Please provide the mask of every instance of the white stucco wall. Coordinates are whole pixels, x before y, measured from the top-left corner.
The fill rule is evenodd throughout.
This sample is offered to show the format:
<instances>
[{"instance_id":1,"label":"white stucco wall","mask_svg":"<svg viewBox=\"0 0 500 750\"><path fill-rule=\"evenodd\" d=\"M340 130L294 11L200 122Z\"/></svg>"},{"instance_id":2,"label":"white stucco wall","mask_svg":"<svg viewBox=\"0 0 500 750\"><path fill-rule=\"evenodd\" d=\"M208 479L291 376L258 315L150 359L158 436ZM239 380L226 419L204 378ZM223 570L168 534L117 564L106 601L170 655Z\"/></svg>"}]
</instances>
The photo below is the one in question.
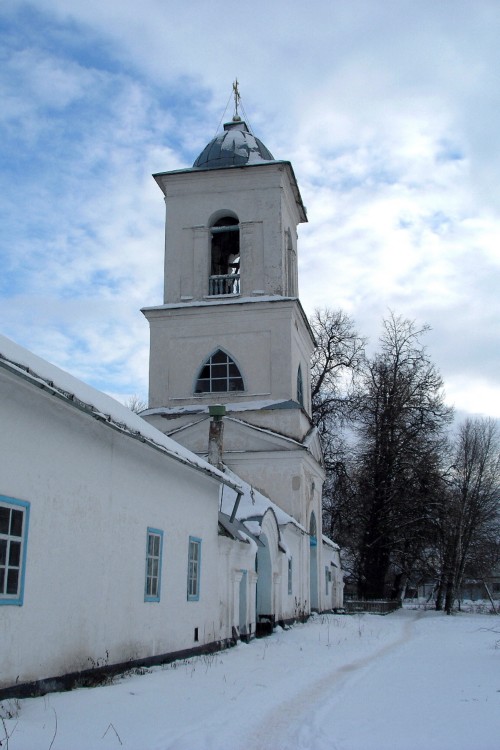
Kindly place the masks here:
<instances>
[{"instance_id":1,"label":"white stucco wall","mask_svg":"<svg viewBox=\"0 0 500 750\"><path fill-rule=\"evenodd\" d=\"M344 586L339 547L325 538L323 538L322 545L323 553L322 557L323 563L322 580L322 584L324 592L323 605L323 609L341 609L343 606L343 594ZM329 571L331 580L328 587L328 593L326 593L325 578L325 570Z\"/></svg>"},{"instance_id":2,"label":"white stucco wall","mask_svg":"<svg viewBox=\"0 0 500 750\"><path fill-rule=\"evenodd\" d=\"M220 622L225 624L229 623L231 634L249 638L254 636L256 631L256 584L255 561L256 547L255 542L248 543L235 541L221 535L219 539L219 599L221 614Z\"/></svg>"},{"instance_id":3,"label":"white stucco wall","mask_svg":"<svg viewBox=\"0 0 500 750\"><path fill-rule=\"evenodd\" d=\"M0 435L0 494L31 503L23 606L0 606L1 661L0 687L86 669L97 663L114 663L186 649L230 636L230 622L221 622L219 602L219 553L217 527L219 483L114 430L19 378L2 372L0 380L0 408L2 428ZM146 540L148 526L164 531L160 602L144 602ZM187 564L189 535L202 539L200 601L187 601Z\"/></svg>"},{"instance_id":4,"label":"white stucco wall","mask_svg":"<svg viewBox=\"0 0 500 750\"><path fill-rule=\"evenodd\" d=\"M280 528L282 546L286 552L280 554L279 559L280 565L279 590L279 619L288 620L293 620L302 616L309 610L307 578L308 572L308 562L306 552L310 539L295 526L289 524ZM291 559L292 568L291 593L288 587L288 563Z\"/></svg>"},{"instance_id":5,"label":"white stucco wall","mask_svg":"<svg viewBox=\"0 0 500 750\"><path fill-rule=\"evenodd\" d=\"M316 512L316 518L321 518L321 490L324 476L321 468L304 449L286 451L271 451L255 453L243 450L234 454L229 451L224 455L224 460L234 472L268 496L307 529L309 514L308 505L312 497L312 487L314 482L314 508Z\"/></svg>"},{"instance_id":6,"label":"white stucco wall","mask_svg":"<svg viewBox=\"0 0 500 750\"><path fill-rule=\"evenodd\" d=\"M311 551L309 529L311 514L314 513L317 527L317 538L321 540L322 528L322 512L321 499L324 470L309 451L290 442L286 444L289 450L284 450L277 437L267 433L262 434L232 422L227 417L224 421L224 462L237 475L268 497L301 525L306 533L295 540L292 527L285 526L287 536L292 533L293 544L293 559L294 591L292 600L288 599L287 586L287 568L284 554L277 553L276 574L279 578L275 616L279 619L292 619L296 605L299 613L309 612L312 606L316 609L331 609L331 599L325 596L322 586L323 564L323 549L320 543ZM203 452L207 444L209 420L205 419L176 434L176 438L192 450ZM316 566L312 574L316 581L316 600L311 598L311 565ZM158 417L158 427L166 426L169 422ZM279 425L279 417L287 411L274 412Z\"/></svg>"},{"instance_id":7,"label":"white stucco wall","mask_svg":"<svg viewBox=\"0 0 500 750\"><path fill-rule=\"evenodd\" d=\"M150 356L149 407L178 407L193 403L213 403L216 397L221 403L269 399L297 400L297 372L300 363L302 369L306 411L310 411L310 358L314 347L297 300L278 299L273 301L269 300L213 303L200 306L187 304L180 307L166 307L146 308L142 310L150 322ZM195 394L196 381L204 362L218 349L224 350L236 362L244 382L244 391L216 394Z\"/></svg>"}]
</instances>

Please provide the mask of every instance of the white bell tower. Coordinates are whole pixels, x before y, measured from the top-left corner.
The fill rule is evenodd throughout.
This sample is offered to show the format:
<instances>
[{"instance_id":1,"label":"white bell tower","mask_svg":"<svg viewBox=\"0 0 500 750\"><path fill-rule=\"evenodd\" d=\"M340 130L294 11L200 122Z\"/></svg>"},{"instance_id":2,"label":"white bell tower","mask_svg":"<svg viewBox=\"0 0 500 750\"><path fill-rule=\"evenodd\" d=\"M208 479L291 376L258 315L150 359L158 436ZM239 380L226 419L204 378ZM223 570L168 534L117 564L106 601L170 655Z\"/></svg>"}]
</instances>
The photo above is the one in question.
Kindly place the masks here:
<instances>
[{"instance_id":1,"label":"white bell tower","mask_svg":"<svg viewBox=\"0 0 500 750\"><path fill-rule=\"evenodd\" d=\"M321 515L320 503L322 479L321 450L310 419L310 360L314 346L313 336L298 297L297 264L297 225L308 220L292 167L289 161L276 160L238 116L239 94L235 88L235 116L205 148L190 168L153 175L165 197L166 208L164 304L143 309L151 330L149 407L144 416L160 429L199 454L207 453L209 404L225 404L224 462L289 511L295 510L304 525L309 523L308 511L298 494L316 498L316 518ZM283 457L281 480L274 475L278 453Z\"/></svg>"},{"instance_id":2,"label":"white bell tower","mask_svg":"<svg viewBox=\"0 0 500 750\"><path fill-rule=\"evenodd\" d=\"M151 325L150 408L184 406L195 403L234 402L271 400L294 401L310 414L309 362L313 346L311 332L298 298L297 265L297 224L308 220L290 162L275 160L265 146L250 133L245 123L236 116L224 126L224 131L209 143L191 168L153 175L165 196L166 214L164 305L143 310ZM226 355L227 376L215 366L224 364L222 355L211 360L219 351Z\"/></svg>"}]
</instances>

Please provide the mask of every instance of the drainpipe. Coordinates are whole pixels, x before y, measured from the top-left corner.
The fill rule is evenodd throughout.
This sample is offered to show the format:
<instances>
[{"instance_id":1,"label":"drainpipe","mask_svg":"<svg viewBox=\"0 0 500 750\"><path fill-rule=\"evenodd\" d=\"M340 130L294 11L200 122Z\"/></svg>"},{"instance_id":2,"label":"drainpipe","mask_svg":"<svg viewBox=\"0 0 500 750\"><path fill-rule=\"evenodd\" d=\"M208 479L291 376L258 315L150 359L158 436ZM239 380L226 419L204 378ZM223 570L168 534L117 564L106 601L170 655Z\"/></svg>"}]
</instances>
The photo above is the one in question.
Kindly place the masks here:
<instances>
[{"instance_id":1,"label":"drainpipe","mask_svg":"<svg viewBox=\"0 0 500 750\"><path fill-rule=\"evenodd\" d=\"M222 458L223 456L223 433L224 427L223 418L226 412L225 406L217 404L209 406L209 413L212 418L210 422L209 431L208 461L222 471L224 470ZM237 493L236 500L230 518L230 522L234 521L242 495L242 493Z\"/></svg>"},{"instance_id":2,"label":"drainpipe","mask_svg":"<svg viewBox=\"0 0 500 750\"><path fill-rule=\"evenodd\" d=\"M242 495L242 493L238 493L230 518L230 523L234 522L238 508Z\"/></svg>"},{"instance_id":3,"label":"drainpipe","mask_svg":"<svg viewBox=\"0 0 500 750\"><path fill-rule=\"evenodd\" d=\"M209 429L208 458L208 462L223 471L223 431L224 427L223 418L226 412L224 405L216 404L209 406L209 413L212 418L210 422Z\"/></svg>"}]
</instances>

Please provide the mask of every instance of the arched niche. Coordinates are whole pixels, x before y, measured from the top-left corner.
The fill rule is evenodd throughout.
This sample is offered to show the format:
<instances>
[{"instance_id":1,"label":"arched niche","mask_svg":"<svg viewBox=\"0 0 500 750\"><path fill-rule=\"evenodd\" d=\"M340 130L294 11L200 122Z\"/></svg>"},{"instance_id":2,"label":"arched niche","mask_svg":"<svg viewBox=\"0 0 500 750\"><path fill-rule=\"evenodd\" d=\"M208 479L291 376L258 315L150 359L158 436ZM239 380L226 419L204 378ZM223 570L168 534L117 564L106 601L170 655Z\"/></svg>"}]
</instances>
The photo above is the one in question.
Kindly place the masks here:
<instances>
[{"instance_id":1,"label":"arched niche","mask_svg":"<svg viewBox=\"0 0 500 750\"><path fill-rule=\"evenodd\" d=\"M267 510L261 522L261 531L256 559L256 571L258 575L256 598L257 633L264 634L272 631L276 615L275 606L275 595L273 581L277 563L279 536L279 530L275 514L272 510Z\"/></svg>"}]
</instances>

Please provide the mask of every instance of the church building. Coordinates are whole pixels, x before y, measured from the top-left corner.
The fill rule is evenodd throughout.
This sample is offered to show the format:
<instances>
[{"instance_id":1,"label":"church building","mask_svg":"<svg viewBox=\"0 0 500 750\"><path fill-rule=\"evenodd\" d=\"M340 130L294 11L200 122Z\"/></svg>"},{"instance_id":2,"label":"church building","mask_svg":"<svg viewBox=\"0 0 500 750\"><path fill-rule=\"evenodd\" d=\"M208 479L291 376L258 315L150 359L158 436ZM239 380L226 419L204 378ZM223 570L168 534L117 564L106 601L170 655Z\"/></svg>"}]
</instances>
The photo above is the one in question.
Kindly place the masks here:
<instances>
[{"instance_id":1,"label":"church building","mask_svg":"<svg viewBox=\"0 0 500 750\"><path fill-rule=\"evenodd\" d=\"M164 305L143 309L151 329L149 408L143 415L150 423L196 453L207 455L209 408L213 403L224 405L222 463L269 498L298 523L294 546L297 582L296 595L279 614L286 618L323 607L324 572L321 550L321 500L324 475L319 439L311 420L310 361L315 342L298 296L297 225L308 220L291 163L275 159L263 143L250 132L235 110L235 116L198 156L192 168L154 175L165 197L166 209ZM265 533L261 531L262 555L272 556ZM281 575L277 568L273 573L275 587ZM261 574L256 589L264 587Z\"/></svg>"},{"instance_id":2,"label":"church building","mask_svg":"<svg viewBox=\"0 0 500 750\"><path fill-rule=\"evenodd\" d=\"M142 309L150 325L149 406L140 416L0 336L0 412L4 429L0 434L0 696L84 683L89 673L163 661L220 647L272 631L275 624L342 607L343 585L338 546L322 535L322 487L324 475L320 442L311 418L310 361L315 342L298 296L297 226L308 220L291 163L275 158L238 115L239 94L235 88L235 116L198 156L192 167L153 175L166 200L164 303Z\"/></svg>"}]
</instances>

